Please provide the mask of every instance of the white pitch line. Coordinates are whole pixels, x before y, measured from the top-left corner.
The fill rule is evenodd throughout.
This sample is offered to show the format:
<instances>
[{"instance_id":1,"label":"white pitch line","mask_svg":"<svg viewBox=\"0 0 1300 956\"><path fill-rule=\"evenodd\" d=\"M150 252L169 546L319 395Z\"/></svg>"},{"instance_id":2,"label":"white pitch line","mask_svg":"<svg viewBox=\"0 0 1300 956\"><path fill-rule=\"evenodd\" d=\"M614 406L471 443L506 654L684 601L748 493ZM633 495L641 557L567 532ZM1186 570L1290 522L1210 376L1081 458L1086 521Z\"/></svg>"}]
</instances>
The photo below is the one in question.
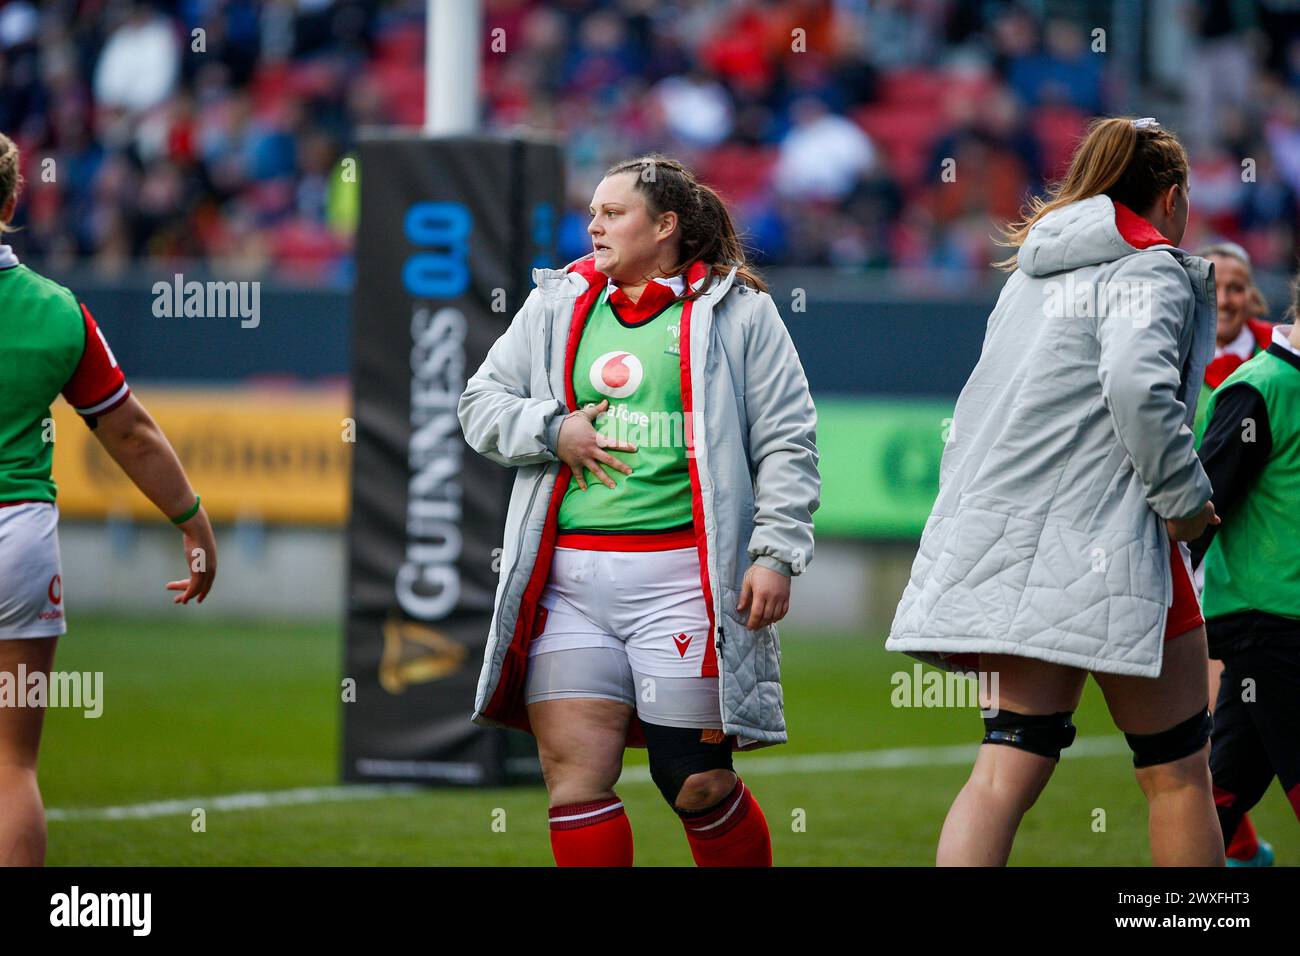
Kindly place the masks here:
<instances>
[{"instance_id":1,"label":"white pitch line","mask_svg":"<svg viewBox=\"0 0 1300 956\"><path fill-rule=\"evenodd\" d=\"M166 816L189 816L197 807L209 811L237 811L286 806L374 799L428 792L418 784L394 783L300 788L159 801L121 806L78 808L50 808L46 812L48 822L149 819ZM744 776L823 773L971 764L978 746L919 747L785 756L758 756L743 761ZM1112 756L1129 753L1124 739L1110 735L1079 738L1063 755L1064 759ZM625 767L619 783L652 783L648 766Z\"/></svg>"},{"instance_id":2,"label":"white pitch line","mask_svg":"<svg viewBox=\"0 0 1300 956\"><path fill-rule=\"evenodd\" d=\"M224 811L235 811L294 805L374 799L421 792L425 789L416 784L396 783L346 786L310 787L273 791L240 793L152 802L121 806L61 809L53 808L46 811L47 821L147 819L164 816L189 815L196 809Z\"/></svg>"}]
</instances>

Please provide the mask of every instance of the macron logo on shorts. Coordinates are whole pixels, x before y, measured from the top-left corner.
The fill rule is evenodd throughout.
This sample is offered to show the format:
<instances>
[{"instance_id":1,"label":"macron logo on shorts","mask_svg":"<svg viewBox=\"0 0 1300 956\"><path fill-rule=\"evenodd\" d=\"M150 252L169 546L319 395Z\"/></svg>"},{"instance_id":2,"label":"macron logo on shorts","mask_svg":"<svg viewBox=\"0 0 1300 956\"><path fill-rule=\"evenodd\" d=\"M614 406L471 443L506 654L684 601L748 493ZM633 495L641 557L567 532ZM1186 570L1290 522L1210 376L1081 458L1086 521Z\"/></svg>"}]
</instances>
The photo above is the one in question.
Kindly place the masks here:
<instances>
[{"instance_id":1,"label":"macron logo on shorts","mask_svg":"<svg viewBox=\"0 0 1300 956\"><path fill-rule=\"evenodd\" d=\"M675 644L681 657L684 658L687 652L693 637L681 634L673 638Z\"/></svg>"}]
</instances>

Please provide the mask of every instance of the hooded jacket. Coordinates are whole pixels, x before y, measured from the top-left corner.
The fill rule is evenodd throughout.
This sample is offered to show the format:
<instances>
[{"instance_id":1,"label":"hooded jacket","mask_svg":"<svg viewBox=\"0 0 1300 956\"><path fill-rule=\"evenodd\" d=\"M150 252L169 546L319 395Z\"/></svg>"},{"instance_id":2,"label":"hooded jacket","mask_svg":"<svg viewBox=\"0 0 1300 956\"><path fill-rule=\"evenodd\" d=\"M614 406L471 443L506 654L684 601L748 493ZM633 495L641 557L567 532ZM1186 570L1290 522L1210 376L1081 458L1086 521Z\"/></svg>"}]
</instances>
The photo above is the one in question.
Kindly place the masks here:
<instances>
[{"instance_id":1,"label":"hooded jacket","mask_svg":"<svg viewBox=\"0 0 1300 956\"><path fill-rule=\"evenodd\" d=\"M682 307L680 364L694 530L717 662L723 730L742 748L786 742L776 625L749 631L736 607L744 574L752 562L787 575L802 573L813 555L812 514L820 504L814 408L796 351L771 296L734 281L735 268ZM491 460L517 469L508 510L499 584L472 720L480 724L530 729L523 694L529 643L537 631L539 599L547 583L557 531L557 514L572 473L555 455L560 424L576 406L572 373L584 323L607 282L588 255L562 270L534 269L534 290L466 387L457 410L468 444ZM697 262L686 277L693 291L707 280L707 269ZM644 743L638 721L629 728L629 745Z\"/></svg>"},{"instance_id":2,"label":"hooded jacket","mask_svg":"<svg viewBox=\"0 0 1300 956\"><path fill-rule=\"evenodd\" d=\"M1195 453L1191 427L1204 370L1214 350L1215 296L1212 264L1170 245L1147 223L1121 206L1117 212L1144 225L1151 245L1139 249L1122 234L1111 198L1100 195L1056 209L1033 225L988 322L981 356L958 400L941 464L940 489L885 646L951 669L971 668L977 652L1017 655L1100 672L1153 677L1161 672L1164 624L1172 598L1169 540L1163 520L1196 515L1211 496L1210 484Z\"/></svg>"}]
</instances>

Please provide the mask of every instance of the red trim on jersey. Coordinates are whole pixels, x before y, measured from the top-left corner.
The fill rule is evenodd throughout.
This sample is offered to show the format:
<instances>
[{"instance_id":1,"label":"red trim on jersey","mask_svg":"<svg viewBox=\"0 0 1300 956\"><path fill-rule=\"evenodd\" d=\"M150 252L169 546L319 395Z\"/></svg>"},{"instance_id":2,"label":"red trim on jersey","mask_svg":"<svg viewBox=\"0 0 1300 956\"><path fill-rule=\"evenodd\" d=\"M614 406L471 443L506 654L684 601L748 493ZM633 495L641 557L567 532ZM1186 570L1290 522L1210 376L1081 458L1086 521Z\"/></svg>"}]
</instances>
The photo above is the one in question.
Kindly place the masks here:
<instances>
[{"instance_id":1,"label":"red trim on jersey","mask_svg":"<svg viewBox=\"0 0 1300 956\"><path fill-rule=\"evenodd\" d=\"M625 292L616 286L610 290L609 301L617 316L624 325L640 325L656 317L674 303L677 297L669 285L651 280L647 284L637 301L633 302Z\"/></svg>"},{"instance_id":2,"label":"red trim on jersey","mask_svg":"<svg viewBox=\"0 0 1300 956\"><path fill-rule=\"evenodd\" d=\"M1115 216L1115 223L1123 239L1135 248L1142 249L1158 244L1173 245L1151 222L1122 203L1114 202Z\"/></svg>"},{"instance_id":3,"label":"red trim on jersey","mask_svg":"<svg viewBox=\"0 0 1300 956\"><path fill-rule=\"evenodd\" d=\"M1216 390L1222 382L1248 359L1232 352L1226 352L1214 358L1207 366L1204 377L1205 384ZM1255 347L1251 357L1267 349L1272 340L1273 324L1253 318L1247 318L1246 325L1255 340Z\"/></svg>"},{"instance_id":4,"label":"red trim on jersey","mask_svg":"<svg viewBox=\"0 0 1300 956\"><path fill-rule=\"evenodd\" d=\"M1170 542L1173 594L1170 607L1168 612L1164 637L1166 641L1188 632L1204 624L1204 620L1191 575L1183 558L1178 542Z\"/></svg>"},{"instance_id":5,"label":"red trim on jersey","mask_svg":"<svg viewBox=\"0 0 1300 956\"><path fill-rule=\"evenodd\" d=\"M708 537L705 531L705 500L699 490L699 468L695 466L694 399L690 382L690 315L695 299L688 299L681 311L681 411L682 429L686 437L686 469L690 474L690 514L695 526L695 547L699 552L699 583L705 592L705 608L708 612L708 640L705 646L705 658L699 667L699 676L712 679L718 677L718 650L715 645L714 637L718 631L718 623L714 618L714 590L708 582ZM700 261L694 261L686 273L686 285L687 289L706 274L708 268Z\"/></svg>"},{"instance_id":6,"label":"red trim on jersey","mask_svg":"<svg viewBox=\"0 0 1300 956\"><path fill-rule=\"evenodd\" d=\"M595 533L578 530L560 530L556 543L558 547L607 552L654 552L696 547L696 540L693 528L684 528L679 530L667 532L637 532Z\"/></svg>"},{"instance_id":7,"label":"red trim on jersey","mask_svg":"<svg viewBox=\"0 0 1300 956\"><path fill-rule=\"evenodd\" d=\"M51 504L51 502L37 499L18 499L20 500L0 501L0 508L15 506L31 503Z\"/></svg>"},{"instance_id":8,"label":"red trim on jersey","mask_svg":"<svg viewBox=\"0 0 1300 956\"><path fill-rule=\"evenodd\" d=\"M1272 341L1274 324L1255 318L1247 318L1246 324L1254 337L1259 351L1267 350Z\"/></svg>"},{"instance_id":9,"label":"red trim on jersey","mask_svg":"<svg viewBox=\"0 0 1300 956\"><path fill-rule=\"evenodd\" d=\"M90 416L106 414L121 405L131 395L123 373L117 364L104 336L84 302L81 306L84 319L84 345L82 355L74 372L62 390L63 397L83 416Z\"/></svg>"}]
</instances>

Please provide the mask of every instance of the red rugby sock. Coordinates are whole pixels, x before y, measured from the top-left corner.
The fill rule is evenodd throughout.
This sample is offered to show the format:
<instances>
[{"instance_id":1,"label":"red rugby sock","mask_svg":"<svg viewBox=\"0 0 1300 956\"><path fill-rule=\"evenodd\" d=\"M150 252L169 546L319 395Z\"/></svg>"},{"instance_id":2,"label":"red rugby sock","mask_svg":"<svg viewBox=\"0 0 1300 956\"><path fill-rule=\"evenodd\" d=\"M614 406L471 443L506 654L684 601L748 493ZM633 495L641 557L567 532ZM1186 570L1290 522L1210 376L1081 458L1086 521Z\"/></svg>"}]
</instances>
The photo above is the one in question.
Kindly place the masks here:
<instances>
[{"instance_id":1,"label":"red rugby sock","mask_svg":"<svg viewBox=\"0 0 1300 956\"><path fill-rule=\"evenodd\" d=\"M616 796L605 800L551 807L549 811L551 844L557 867L630 867L633 863L633 841L631 828L622 803Z\"/></svg>"},{"instance_id":2,"label":"red rugby sock","mask_svg":"<svg viewBox=\"0 0 1300 956\"><path fill-rule=\"evenodd\" d=\"M769 867L773 865L770 835L765 818L758 804L738 777L734 790L715 807L701 813L679 811L696 865L703 867Z\"/></svg>"},{"instance_id":3,"label":"red rugby sock","mask_svg":"<svg viewBox=\"0 0 1300 956\"><path fill-rule=\"evenodd\" d=\"M1243 815L1226 850L1226 856L1238 860L1251 860L1259 850L1259 842L1253 825L1248 815Z\"/></svg>"}]
</instances>

